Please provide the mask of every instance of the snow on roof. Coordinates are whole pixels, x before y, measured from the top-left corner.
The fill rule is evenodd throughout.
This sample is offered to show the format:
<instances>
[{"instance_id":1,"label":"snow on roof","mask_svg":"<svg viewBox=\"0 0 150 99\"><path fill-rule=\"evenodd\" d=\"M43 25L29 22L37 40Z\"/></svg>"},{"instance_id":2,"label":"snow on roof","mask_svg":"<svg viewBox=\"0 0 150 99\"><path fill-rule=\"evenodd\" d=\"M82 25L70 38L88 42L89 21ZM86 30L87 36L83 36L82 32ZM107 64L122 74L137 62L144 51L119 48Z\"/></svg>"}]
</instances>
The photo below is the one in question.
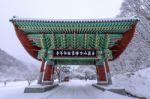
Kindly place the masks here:
<instances>
[{"instance_id":1,"label":"snow on roof","mask_svg":"<svg viewBox=\"0 0 150 99\"><path fill-rule=\"evenodd\" d=\"M55 23L59 22L63 22L66 23L67 22L71 23L78 22L123 22L126 21L124 22L129 21L139 21L139 19L137 18L126 18L128 17L120 18L103 18L89 19L45 19L31 18L21 18L15 16L9 21L13 22L16 21L21 21L36 22L57 22Z\"/></svg>"}]
</instances>

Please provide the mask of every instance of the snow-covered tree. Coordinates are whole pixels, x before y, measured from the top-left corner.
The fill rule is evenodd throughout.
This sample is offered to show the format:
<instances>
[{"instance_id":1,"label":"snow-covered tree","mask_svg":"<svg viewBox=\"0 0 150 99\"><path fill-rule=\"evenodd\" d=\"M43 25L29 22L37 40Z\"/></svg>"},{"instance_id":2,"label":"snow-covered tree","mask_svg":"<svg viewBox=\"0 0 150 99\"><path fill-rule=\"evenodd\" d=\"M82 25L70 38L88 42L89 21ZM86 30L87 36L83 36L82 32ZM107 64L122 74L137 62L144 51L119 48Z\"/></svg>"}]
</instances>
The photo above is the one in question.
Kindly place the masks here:
<instances>
[{"instance_id":1,"label":"snow-covered tree","mask_svg":"<svg viewBox=\"0 0 150 99\"><path fill-rule=\"evenodd\" d=\"M120 14L116 17L127 17L132 18L130 17L135 17L139 18L140 21L138 23L136 29L135 34L131 42L127 48L121 56L115 61L111 63L111 69L113 69L114 73L120 73L128 71L134 71L140 69L138 68L142 68L150 66L150 61L149 63L150 57L150 0L124 0L124 1L120 10Z\"/></svg>"},{"instance_id":2,"label":"snow-covered tree","mask_svg":"<svg viewBox=\"0 0 150 99\"><path fill-rule=\"evenodd\" d=\"M91 80L96 79L96 70L95 66L82 66L84 65L80 66L76 69L71 72L72 74L73 79L74 78L85 79L90 79Z\"/></svg>"}]
</instances>

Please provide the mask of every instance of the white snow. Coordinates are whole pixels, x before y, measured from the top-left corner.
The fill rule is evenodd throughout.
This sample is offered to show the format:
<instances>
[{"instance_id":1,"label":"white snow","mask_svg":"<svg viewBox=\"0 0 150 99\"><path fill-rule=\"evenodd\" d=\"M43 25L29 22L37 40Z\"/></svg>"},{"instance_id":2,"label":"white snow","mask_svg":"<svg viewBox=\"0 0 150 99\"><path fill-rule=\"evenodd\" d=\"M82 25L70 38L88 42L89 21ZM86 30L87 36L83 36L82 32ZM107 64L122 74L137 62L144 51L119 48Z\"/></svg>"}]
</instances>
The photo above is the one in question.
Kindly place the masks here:
<instances>
[{"instance_id":1,"label":"white snow","mask_svg":"<svg viewBox=\"0 0 150 99\"><path fill-rule=\"evenodd\" d=\"M150 68L147 68L140 70L136 72L130 72L123 74L116 75L112 77L112 80L113 84L105 88L111 89L110 88L118 89L116 88L123 88L127 91L133 94L134 95L142 97L147 97L145 98L150 99Z\"/></svg>"},{"instance_id":2,"label":"white snow","mask_svg":"<svg viewBox=\"0 0 150 99\"><path fill-rule=\"evenodd\" d=\"M103 92L91 86L91 83L96 83L96 81L92 82L94 81L75 80L71 80L70 82L61 83L58 87L52 90L42 93L24 93L24 87L27 86L27 82L21 81L23 82L16 82L8 83L8 84L5 88L3 84L0 84L0 99L33 99L133 99L128 97L116 94L106 91L107 92Z\"/></svg>"},{"instance_id":3,"label":"white snow","mask_svg":"<svg viewBox=\"0 0 150 99\"><path fill-rule=\"evenodd\" d=\"M75 79L68 82L61 83L59 86L49 91L42 93L24 93L24 88L29 84L25 81L10 82L6 84L8 85L6 86L5 87L3 83L0 83L0 99L41 99L132 99L131 97L125 96L124 96L107 91L103 92L102 91L91 86L91 84L96 83L96 80L90 80L84 81L86 80L79 80ZM116 75L112 77L113 83L112 85L105 87L108 88L113 88L115 89L120 88L124 88L129 92L133 94L141 97L145 97L148 99L150 99L150 76L150 68L146 68L136 72L130 72L123 74ZM35 85L36 83L37 82L33 82L32 85Z\"/></svg>"}]
</instances>

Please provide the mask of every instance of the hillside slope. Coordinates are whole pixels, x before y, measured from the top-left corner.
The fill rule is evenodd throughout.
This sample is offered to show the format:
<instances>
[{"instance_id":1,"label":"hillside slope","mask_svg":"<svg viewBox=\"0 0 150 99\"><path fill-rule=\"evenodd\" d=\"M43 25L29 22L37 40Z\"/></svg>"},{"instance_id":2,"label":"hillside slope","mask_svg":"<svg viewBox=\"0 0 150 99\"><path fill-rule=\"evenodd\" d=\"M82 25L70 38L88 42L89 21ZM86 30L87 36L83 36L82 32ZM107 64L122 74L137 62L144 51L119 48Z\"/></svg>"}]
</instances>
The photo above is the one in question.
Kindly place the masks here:
<instances>
[{"instance_id":1,"label":"hillside slope","mask_svg":"<svg viewBox=\"0 0 150 99\"><path fill-rule=\"evenodd\" d=\"M18 60L12 56L8 54L4 51L0 49L0 80L14 80L16 79L20 80L25 78L24 77L26 74L33 73L33 71L37 72L37 70L38 70L36 66L30 66L24 63L19 60Z\"/></svg>"}]
</instances>

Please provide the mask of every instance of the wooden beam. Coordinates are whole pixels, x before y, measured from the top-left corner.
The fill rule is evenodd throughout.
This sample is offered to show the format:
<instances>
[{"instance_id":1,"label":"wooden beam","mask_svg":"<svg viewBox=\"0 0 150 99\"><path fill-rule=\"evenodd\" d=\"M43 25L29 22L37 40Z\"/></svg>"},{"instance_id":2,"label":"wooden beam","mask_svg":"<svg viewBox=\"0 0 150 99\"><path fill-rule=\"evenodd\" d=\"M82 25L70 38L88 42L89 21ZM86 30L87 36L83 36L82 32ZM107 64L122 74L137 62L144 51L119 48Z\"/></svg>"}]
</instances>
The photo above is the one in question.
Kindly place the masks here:
<instances>
[{"instance_id":1,"label":"wooden beam","mask_svg":"<svg viewBox=\"0 0 150 99\"><path fill-rule=\"evenodd\" d=\"M84 37L84 48L88 47L87 46L86 42L87 44L87 34L85 32Z\"/></svg>"},{"instance_id":2,"label":"wooden beam","mask_svg":"<svg viewBox=\"0 0 150 99\"><path fill-rule=\"evenodd\" d=\"M45 34L41 34L40 40L41 46L44 50L46 48L45 43Z\"/></svg>"},{"instance_id":3,"label":"wooden beam","mask_svg":"<svg viewBox=\"0 0 150 99\"><path fill-rule=\"evenodd\" d=\"M39 60L37 57L38 52L33 50L33 49L40 50L40 48L32 44L31 40L30 42L29 39L27 37L26 33L20 30L17 25L14 24L14 29L15 27L16 34L18 37L23 46L30 55L34 58L38 60Z\"/></svg>"},{"instance_id":4,"label":"wooden beam","mask_svg":"<svg viewBox=\"0 0 150 99\"><path fill-rule=\"evenodd\" d=\"M122 52L124 51L131 40L135 31L135 29L136 25L134 25L131 29L124 34L122 39L120 40L116 46L114 46L111 48L113 56L113 59L111 60L114 60L121 55ZM114 51L113 50L119 50L121 51L116 51L118 52Z\"/></svg>"},{"instance_id":5,"label":"wooden beam","mask_svg":"<svg viewBox=\"0 0 150 99\"><path fill-rule=\"evenodd\" d=\"M76 32L74 32L74 48L76 48Z\"/></svg>"},{"instance_id":6,"label":"wooden beam","mask_svg":"<svg viewBox=\"0 0 150 99\"><path fill-rule=\"evenodd\" d=\"M51 42L52 49L53 48L55 48L55 37L54 33L52 33Z\"/></svg>"},{"instance_id":7,"label":"wooden beam","mask_svg":"<svg viewBox=\"0 0 150 99\"><path fill-rule=\"evenodd\" d=\"M98 34L97 33L95 36L95 48L98 48L99 46L99 41L100 43L99 38Z\"/></svg>"},{"instance_id":8,"label":"wooden beam","mask_svg":"<svg viewBox=\"0 0 150 99\"><path fill-rule=\"evenodd\" d=\"M110 41L109 34L105 34L105 47L106 49L109 48L109 43Z\"/></svg>"}]
</instances>

